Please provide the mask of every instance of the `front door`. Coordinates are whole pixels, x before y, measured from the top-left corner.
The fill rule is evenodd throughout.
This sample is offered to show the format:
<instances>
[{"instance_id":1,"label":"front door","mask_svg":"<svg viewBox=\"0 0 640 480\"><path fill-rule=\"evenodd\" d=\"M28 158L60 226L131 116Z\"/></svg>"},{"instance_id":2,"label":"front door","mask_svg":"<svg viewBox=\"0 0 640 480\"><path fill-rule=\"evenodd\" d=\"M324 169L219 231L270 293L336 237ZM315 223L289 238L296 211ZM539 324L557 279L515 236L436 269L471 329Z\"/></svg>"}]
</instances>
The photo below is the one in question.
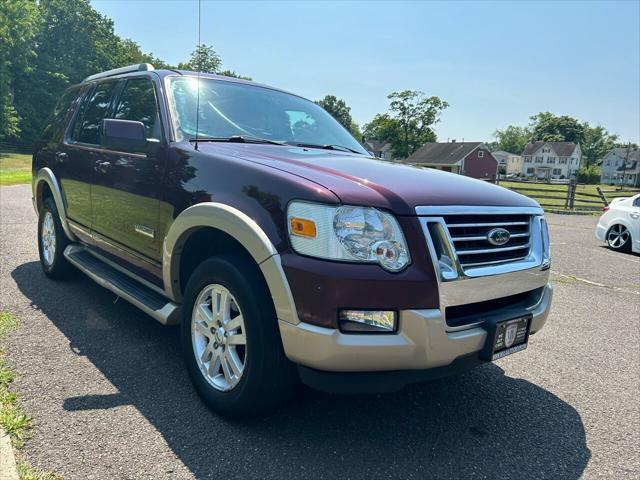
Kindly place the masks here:
<instances>
[{"instance_id":1,"label":"front door","mask_svg":"<svg viewBox=\"0 0 640 480\"><path fill-rule=\"evenodd\" d=\"M98 236L117 247L123 247L127 252L155 262L161 262L162 236L158 230L159 198L161 189L163 169L163 137L156 92L153 82L148 77L128 78L117 100L111 118L139 121L143 123L147 139L147 147L144 151L132 152L113 151L104 149L101 155L102 161L95 165L96 174L92 194L93 215L92 228L94 235Z\"/></svg>"}]
</instances>

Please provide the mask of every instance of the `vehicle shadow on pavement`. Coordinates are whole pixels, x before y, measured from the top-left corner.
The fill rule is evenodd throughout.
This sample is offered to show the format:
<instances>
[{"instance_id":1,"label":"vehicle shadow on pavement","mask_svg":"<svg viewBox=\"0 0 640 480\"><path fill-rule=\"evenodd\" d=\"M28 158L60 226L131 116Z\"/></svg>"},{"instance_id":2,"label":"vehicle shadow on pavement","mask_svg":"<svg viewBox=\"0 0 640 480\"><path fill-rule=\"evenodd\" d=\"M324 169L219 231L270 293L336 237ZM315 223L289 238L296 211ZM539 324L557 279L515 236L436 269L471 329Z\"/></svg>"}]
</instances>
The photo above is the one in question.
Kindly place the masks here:
<instances>
[{"instance_id":1,"label":"vehicle shadow on pavement","mask_svg":"<svg viewBox=\"0 0 640 480\"><path fill-rule=\"evenodd\" d=\"M192 388L181 360L177 328L164 327L123 301L112 303L115 296L83 277L71 283L54 283L44 277L37 261L18 266L11 274L23 294L67 337L71 351L86 357L118 390L116 394L67 397L63 406L66 411L105 409L132 404L160 433L176 455L197 478L493 478L580 478L591 456L580 416L572 406L542 388L523 379L509 378L496 364L488 364L458 376L408 387L394 394L347 396L329 395L303 388L283 409L265 418L242 422L228 421L205 409Z\"/></svg>"}]
</instances>

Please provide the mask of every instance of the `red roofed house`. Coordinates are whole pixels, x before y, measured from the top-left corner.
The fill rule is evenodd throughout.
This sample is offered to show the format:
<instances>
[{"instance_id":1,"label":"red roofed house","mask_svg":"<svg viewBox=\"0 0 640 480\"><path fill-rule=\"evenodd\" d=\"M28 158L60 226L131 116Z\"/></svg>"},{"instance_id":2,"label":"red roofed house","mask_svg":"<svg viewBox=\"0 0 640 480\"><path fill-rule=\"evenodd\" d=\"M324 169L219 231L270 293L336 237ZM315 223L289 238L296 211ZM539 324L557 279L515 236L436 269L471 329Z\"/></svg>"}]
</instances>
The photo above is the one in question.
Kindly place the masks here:
<instances>
[{"instance_id":1,"label":"red roofed house","mask_svg":"<svg viewBox=\"0 0 640 480\"><path fill-rule=\"evenodd\" d=\"M495 181L498 169L498 163L489 150L482 142L457 142L453 141L446 143L427 143L421 147L413 154L403 161L412 165L427 167L460 174L474 178L486 180Z\"/></svg>"}]
</instances>

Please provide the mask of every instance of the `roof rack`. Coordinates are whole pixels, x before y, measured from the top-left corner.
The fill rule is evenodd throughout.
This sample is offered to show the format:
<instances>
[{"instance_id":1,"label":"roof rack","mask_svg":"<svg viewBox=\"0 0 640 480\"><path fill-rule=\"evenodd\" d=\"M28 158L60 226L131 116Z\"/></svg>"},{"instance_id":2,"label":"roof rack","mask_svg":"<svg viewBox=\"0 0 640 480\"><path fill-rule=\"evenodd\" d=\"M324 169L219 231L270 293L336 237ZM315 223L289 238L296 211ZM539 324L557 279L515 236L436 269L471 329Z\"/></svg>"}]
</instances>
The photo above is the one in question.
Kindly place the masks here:
<instances>
[{"instance_id":1,"label":"roof rack","mask_svg":"<svg viewBox=\"0 0 640 480\"><path fill-rule=\"evenodd\" d=\"M114 69L91 75L86 78L82 81L85 82L93 80L117 75L127 73L139 71L153 71L154 69L153 65L146 63L136 64Z\"/></svg>"}]
</instances>

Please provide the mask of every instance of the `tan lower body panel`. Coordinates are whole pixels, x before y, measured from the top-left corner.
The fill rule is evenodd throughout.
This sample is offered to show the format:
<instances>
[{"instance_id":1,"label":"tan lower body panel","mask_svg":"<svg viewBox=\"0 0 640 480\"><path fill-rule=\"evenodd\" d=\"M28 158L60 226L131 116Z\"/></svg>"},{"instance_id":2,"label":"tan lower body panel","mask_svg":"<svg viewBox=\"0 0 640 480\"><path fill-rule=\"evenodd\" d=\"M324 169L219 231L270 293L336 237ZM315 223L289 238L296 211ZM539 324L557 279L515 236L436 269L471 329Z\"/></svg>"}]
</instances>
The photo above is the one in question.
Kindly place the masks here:
<instances>
[{"instance_id":1,"label":"tan lower body panel","mask_svg":"<svg viewBox=\"0 0 640 480\"><path fill-rule=\"evenodd\" d=\"M287 357L294 362L317 370L351 372L426 369L450 365L456 358L482 350L486 340L486 331L480 327L456 331L447 331L444 317L440 309L405 310L400 312L398 334L382 335L344 334L338 330L319 327L302 322L296 325L279 320L279 325L284 348ZM540 302L531 312L533 316L530 332L534 333L542 328L548 317L553 292L552 285L547 285Z\"/></svg>"}]
</instances>

